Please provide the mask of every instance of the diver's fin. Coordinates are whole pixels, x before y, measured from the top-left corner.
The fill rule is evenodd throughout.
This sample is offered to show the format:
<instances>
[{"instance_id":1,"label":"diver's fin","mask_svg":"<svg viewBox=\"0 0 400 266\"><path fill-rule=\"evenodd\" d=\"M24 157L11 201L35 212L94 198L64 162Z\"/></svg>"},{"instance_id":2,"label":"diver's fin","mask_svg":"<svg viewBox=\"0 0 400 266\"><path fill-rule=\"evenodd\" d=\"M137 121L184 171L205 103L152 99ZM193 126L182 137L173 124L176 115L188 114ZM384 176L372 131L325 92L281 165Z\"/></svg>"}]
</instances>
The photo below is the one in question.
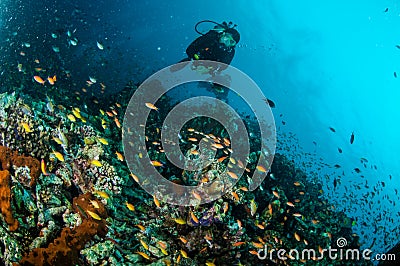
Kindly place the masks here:
<instances>
[{"instance_id":1,"label":"diver's fin","mask_svg":"<svg viewBox=\"0 0 400 266\"><path fill-rule=\"evenodd\" d=\"M191 60L190 58L185 58L181 60L176 64L170 67L170 72L175 72L180 70L184 68ZM185 62L187 63L184 63Z\"/></svg>"}]
</instances>

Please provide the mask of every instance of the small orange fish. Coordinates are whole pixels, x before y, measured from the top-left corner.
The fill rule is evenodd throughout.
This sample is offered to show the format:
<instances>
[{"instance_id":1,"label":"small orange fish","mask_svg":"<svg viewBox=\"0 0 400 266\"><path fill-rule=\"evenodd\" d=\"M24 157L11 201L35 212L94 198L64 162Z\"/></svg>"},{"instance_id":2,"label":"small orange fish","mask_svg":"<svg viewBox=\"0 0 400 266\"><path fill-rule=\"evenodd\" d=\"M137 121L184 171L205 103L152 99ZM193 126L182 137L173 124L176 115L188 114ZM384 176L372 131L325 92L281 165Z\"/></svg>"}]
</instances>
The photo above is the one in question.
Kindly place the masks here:
<instances>
[{"instance_id":1,"label":"small orange fish","mask_svg":"<svg viewBox=\"0 0 400 266\"><path fill-rule=\"evenodd\" d=\"M144 104L146 105L146 107L150 108L150 109L158 111L158 108L153 104L148 102Z\"/></svg>"},{"instance_id":2,"label":"small orange fish","mask_svg":"<svg viewBox=\"0 0 400 266\"><path fill-rule=\"evenodd\" d=\"M195 138L191 137L187 139L190 141L195 142L199 141Z\"/></svg>"},{"instance_id":3,"label":"small orange fish","mask_svg":"<svg viewBox=\"0 0 400 266\"><path fill-rule=\"evenodd\" d=\"M244 187L240 187L239 189L246 192L248 191L248 188L243 186Z\"/></svg>"},{"instance_id":4,"label":"small orange fish","mask_svg":"<svg viewBox=\"0 0 400 266\"><path fill-rule=\"evenodd\" d=\"M212 236L211 236L208 234L207 233L204 237L204 239L209 240L207 241L212 241L213 240Z\"/></svg>"},{"instance_id":5,"label":"small orange fish","mask_svg":"<svg viewBox=\"0 0 400 266\"><path fill-rule=\"evenodd\" d=\"M198 192L193 191L192 193L197 200L201 201L201 197L200 194L196 193Z\"/></svg>"},{"instance_id":6,"label":"small orange fish","mask_svg":"<svg viewBox=\"0 0 400 266\"><path fill-rule=\"evenodd\" d=\"M117 117L116 118L115 116L114 121L118 128L121 128L121 125Z\"/></svg>"},{"instance_id":7,"label":"small orange fish","mask_svg":"<svg viewBox=\"0 0 400 266\"><path fill-rule=\"evenodd\" d=\"M43 158L41 161L41 168L43 175L47 176L51 174L48 173L47 174L45 162Z\"/></svg>"},{"instance_id":8,"label":"small orange fish","mask_svg":"<svg viewBox=\"0 0 400 266\"><path fill-rule=\"evenodd\" d=\"M224 161L227 157L228 156L222 156L224 157L220 157L217 161L220 163Z\"/></svg>"},{"instance_id":9,"label":"small orange fish","mask_svg":"<svg viewBox=\"0 0 400 266\"><path fill-rule=\"evenodd\" d=\"M205 247L199 251L199 253L203 253L207 250L207 246ZM207 265L207 264L206 263L206 265Z\"/></svg>"},{"instance_id":10,"label":"small orange fish","mask_svg":"<svg viewBox=\"0 0 400 266\"><path fill-rule=\"evenodd\" d=\"M117 159L120 161L124 161L124 156L120 153L117 151L114 153L117 155Z\"/></svg>"},{"instance_id":11,"label":"small orange fish","mask_svg":"<svg viewBox=\"0 0 400 266\"><path fill-rule=\"evenodd\" d=\"M298 235L296 231L294 234L295 239L298 241L300 241L301 240L299 235Z\"/></svg>"},{"instance_id":12,"label":"small orange fish","mask_svg":"<svg viewBox=\"0 0 400 266\"><path fill-rule=\"evenodd\" d=\"M193 221L197 224L199 223L199 220L198 219L193 212L190 212L191 217Z\"/></svg>"},{"instance_id":13,"label":"small orange fish","mask_svg":"<svg viewBox=\"0 0 400 266\"><path fill-rule=\"evenodd\" d=\"M277 191L273 190L275 191L272 191L273 195L279 199L280 197Z\"/></svg>"},{"instance_id":14,"label":"small orange fish","mask_svg":"<svg viewBox=\"0 0 400 266\"><path fill-rule=\"evenodd\" d=\"M234 173L230 171L228 171L227 174L233 179L238 179L238 176Z\"/></svg>"},{"instance_id":15,"label":"small orange fish","mask_svg":"<svg viewBox=\"0 0 400 266\"><path fill-rule=\"evenodd\" d=\"M240 246L246 243L247 242L240 241L242 242L237 242L233 243L234 248L235 247Z\"/></svg>"},{"instance_id":16,"label":"small orange fish","mask_svg":"<svg viewBox=\"0 0 400 266\"><path fill-rule=\"evenodd\" d=\"M258 255L258 252L255 250L250 250L249 253L255 255L259 256Z\"/></svg>"},{"instance_id":17,"label":"small orange fish","mask_svg":"<svg viewBox=\"0 0 400 266\"><path fill-rule=\"evenodd\" d=\"M260 165L255 168L260 172L264 173L267 172L266 168L264 166L260 166Z\"/></svg>"},{"instance_id":18,"label":"small orange fish","mask_svg":"<svg viewBox=\"0 0 400 266\"><path fill-rule=\"evenodd\" d=\"M162 241L158 241L157 243L161 248L166 249L167 249L167 244L166 243Z\"/></svg>"},{"instance_id":19,"label":"small orange fish","mask_svg":"<svg viewBox=\"0 0 400 266\"><path fill-rule=\"evenodd\" d=\"M49 84L54 85L56 80L56 76L55 75L52 77L47 77L47 82L48 80Z\"/></svg>"},{"instance_id":20,"label":"small orange fish","mask_svg":"<svg viewBox=\"0 0 400 266\"><path fill-rule=\"evenodd\" d=\"M151 161L152 165L158 167L164 166L163 165L161 162L157 161Z\"/></svg>"},{"instance_id":21,"label":"small orange fish","mask_svg":"<svg viewBox=\"0 0 400 266\"><path fill-rule=\"evenodd\" d=\"M139 180L137 176L131 173L131 175L130 173L131 177L135 180L135 182L139 183Z\"/></svg>"},{"instance_id":22,"label":"small orange fish","mask_svg":"<svg viewBox=\"0 0 400 266\"><path fill-rule=\"evenodd\" d=\"M137 227L143 232L145 232L146 231L144 226L139 224L135 225Z\"/></svg>"},{"instance_id":23,"label":"small orange fish","mask_svg":"<svg viewBox=\"0 0 400 266\"><path fill-rule=\"evenodd\" d=\"M224 202L223 211L225 215L226 213L229 209L229 204L226 202Z\"/></svg>"},{"instance_id":24,"label":"small orange fish","mask_svg":"<svg viewBox=\"0 0 400 266\"><path fill-rule=\"evenodd\" d=\"M218 143L213 143L215 144L210 145L215 148L220 149L224 148L224 146L223 145Z\"/></svg>"},{"instance_id":25,"label":"small orange fish","mask_svg":"<svg viewBox=\"0 0 400 266\"><path fill-rule=\"evenodd\" d=\"M256 225L259 229L264 230L265 229L264 225L260 224L256 224Z\"/></svg>"},{"instance_id":26,"label":"small orange fish","mask_svg":"<svg viewBox=\"0 0 400 266\"><path fill-rule=\"evenodd\" d=\"M113 117L114 115L112 112L108 111L106 111L106 113L109 117Z\"/></svg>"},{"instance_id":27,"label":"small orange fish","mask_svg":"<svg viewBox=\"0 0 400 266\"><path fill-rule=\"evenodd\" d=\"M291 207L295 207L295 205L291 202L287 202L286 204Z\"/></svg>"},{"instance_id":28,"label":"small orange fish","mask_svg":"<svg viewBox=\"0 0 400 266\"><path fill-rule=\"evenodd\" d=\"M233 191L232 193L231 191L231 195L234 197L235 201L239 201L240 199L237 193Z\"/></svg>"},{"instance_id":29,"label":"small orange fish","mask_svg":"<svg viewBox=\"0 0 400 266\"><path fill-rule=\"evenodd\" d=\"M138 251L139 252L135 252L140 255L144 258L148 260L150 260L149 254L148 256L146 253Z\"/></svg>"},{"instance_id":30,"label":"small orange fish","mask_svg":"<svg viewBox=\"0 0 400 266\"><path fill-rule=\"evenodd\" d=\"M33 77L35 81L43 85L44 85L45 81L39 76L35 76Z\"/></svg>"},{"instance_id":31,"label":"small orange fish","mask_svg":"<svg viewBox=\"0 0 400 266\"><path fill-rule=\"evenodd\" d=\"M231 144L230 140L226 138L223 139L225 145L228 146Z\"/></svg>"},{"instance_id":32,"label":"small orange fish","mask_svg":"<svg viewBox=\"0 0 400 266\"><path fill-rule=\"evenodd\" d=\"M117 111L114 109L111 110L112 112L115 116L118 115Z\"/></svg>"},{"instance_id":33,"label":"small orange fish","mask_svg":"<svg viewBox=\"0 0 400 266\"><path fill-rule=\"evenodd\" d=\"M301 184L301 183L297 181L295 182L294 183L295 186L300 186Z\"/></svg>"},{"instance_id":34,"label":"small orange fish","mask_svg":"<svg viewBox=\"0 0 400 266\"><path fill-rule=\"evenodd\" d=\"M237 218L237 222L239 229L242 228L242 222L238 219Z\"/></svg>"},{"instance_id":35,"label":"small orange fish","mask_svg":"<svg viewBox=\"0 0 400 266\"><path fill-rule=\"evenodd\" d=\"M155 204L159 209L161 205L159 201L155 196L156 195L153 195L153 199Z\"/></svg>"},{"instance_id":36,"label":"small orange fish","mask_svg":"<svg viewBox=\"0 0 400 266\"><path fill-rule=\"evenodd\" d=\"M257 248L261 249L264 248L263 244L262 243L252 242L252 245Z\"/></svg>"},{"instance_id":37,"label":"small orange fish","mask_svg":"<svg viewBox=\"0 0 400 266\"><path fill-rule=\"evenodd\" d=\"M294 213L293 216L296 217L300 217L303 216L299 213Z\"/></svg>"},{"instance_id":38,"label":"small orange fish","mask_svg":"<svg viewBox=\"0 0 400 266\"><path fill-rule=\"evenodd\" d=\"M189 241L187 239L182 236L179 237L179 239L183 242L181 243L185 244Z\"/></svg>"}]
</instances>

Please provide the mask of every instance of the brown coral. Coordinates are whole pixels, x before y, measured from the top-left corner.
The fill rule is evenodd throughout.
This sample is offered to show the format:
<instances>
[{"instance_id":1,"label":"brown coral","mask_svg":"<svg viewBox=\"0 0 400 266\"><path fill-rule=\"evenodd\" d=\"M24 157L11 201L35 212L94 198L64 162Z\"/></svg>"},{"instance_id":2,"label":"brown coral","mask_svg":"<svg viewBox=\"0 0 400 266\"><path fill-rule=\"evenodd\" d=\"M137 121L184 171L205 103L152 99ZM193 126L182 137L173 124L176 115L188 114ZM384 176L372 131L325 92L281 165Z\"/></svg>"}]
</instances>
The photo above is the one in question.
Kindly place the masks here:
<instances>
[{"instance_id":1,"label":"brown coral","mask_svg":"<svg viewBox=\"0 0 400 266\"><path fill-rule=\"evenodd\" d=\"M25 166L29 167L30 169L30 174L32 178L29 185L32 186L35 184L37 178L39 177L40 173L40 162L36 159L32 157L20 155L18 155L18 152L14 151L7 147L1 146L0 147L0 161L2 170L10 170L13 165L18 167Z\"/></svg>"},{"instance_id":2,"label":"brown coral","mask_svg":"<svg viewBox=\"0 0 400 266\"><path fill-rule=\"evenodd\" d=\"M11 197L11 193L9 185L9 181L10 175L8 170L2 170L4 171L0 171L0 208L6 222L9 226L9 231L14 231L18 228L19 224L17 220L13 218L10 201Z\"/></svg>"},{"instance_id":3,"label":"brown coral","mask_svg":"<svg viewBox=\"0 0 400 266\"><path fill-rule=\"evenodd\" d=\"M98 235L103 238L107 233L107 229L105 219L107 215L105 207L98 201L98 208L95 208L91 202L91 200L95 200L92 194L87 193L73 199L74 210L81 215L83 222L78 226L72 229L65 227L61 232L61 236L57 238L46 248L35 248L20 261L20 265L75 265L80 263L79 258L79 253L86 243L91 240L93 236ZM103 219L97 220L86 214L87 211L95 212Z\"/></svg>"}]
</instances>

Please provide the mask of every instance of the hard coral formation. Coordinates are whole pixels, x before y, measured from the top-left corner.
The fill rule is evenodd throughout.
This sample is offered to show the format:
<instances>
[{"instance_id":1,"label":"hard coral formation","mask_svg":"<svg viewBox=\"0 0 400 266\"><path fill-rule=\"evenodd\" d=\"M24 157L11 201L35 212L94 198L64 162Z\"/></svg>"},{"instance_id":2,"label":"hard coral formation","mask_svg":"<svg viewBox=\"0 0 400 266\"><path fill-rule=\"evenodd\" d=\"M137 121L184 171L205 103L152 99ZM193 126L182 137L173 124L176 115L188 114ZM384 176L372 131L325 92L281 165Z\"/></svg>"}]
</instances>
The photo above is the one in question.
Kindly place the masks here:
<instances>
[{"instance_id":1,"label":"hard coral formation","mask_svg":"<svg viewBox=\"0 0 400 266\"><path fill-rule=\"evenodd\" d=\"M38 158L43 158L47 154L46 145L49 142L50 136L49 130L43 126L43 119L38 119L30 106L26 104L22 97L17 97L15 92L11 94L5 93L0 95L0 144L8 147L20 153L32 156Z\"/></svg>"},{"instance_id":2,"label":"hard coral formation","mask_svg":"<svg viewBox=\"0 0 400 266\"><path fill-rule=\"evenodd\" d=\"M103 238L107 232L105 219L97 220L85 212L89 211L97 213L100 217L105 218L108 216L104 206L98 201L98 208L96 208L92 205L91 201L96 199L89 193L87 193L74 198L73 202L74 210L80 214L83 220L81 224L72 229L68 227L63 228L61 235L57 238L46 248L35 248L20 261L20 265L74 265L80 263L79 256L80 252L91 239L96 235Z\"/></svg>"},{"instance_id":3,"label":"hard coral formation","mask_svg":"<svg viewBox=\"0 0 400 266\"><path fill-rule=\"evenodd\" d=\"M12 213L10 201L11 197L11 193L9 185L9 180L10 176L9 171L5 170L1 171L0 172L0 208L4 218L6 222L9 226L9 230L11 231L15 231L18 227L19 223L16 219L15 220Z\"/></svg>"},{"instance_id":4,"label":"hard coral formation","mask_svg":"<svg viewBox=\"0 0 400 266\"><path fill-rule=\"evenodd\" d=\"M2 146L0 146L0 160L1 166L3 170L10 170L12 166L20 167L21 166L26 166L30 168L30 174L32 178L29 185L32 186L36 183L36 178L38 178L40 174L40 163L36 158L20 155L15 151L14 151L9 148Z\"/></svg>"},{"instance_id":5,"label":"hard coral formation","mask_svg":"<svg viewBox=\"0 0 400 266\"><path fill-rule=\"evenodd\" d=\"M26 166L30 168L31 173L30 175L32 178L29 185L31 186L35 184L36 178L40 175L39 168L40 162L36 159L31 157L23 156L18 155L18 153L6 147L0 146L0 161L1 165L0 176L0 204L1 212L4 217L6 222L9 226L10 231L14 231L18 228L19 224L17 220L13 218L10 201L11 199L11 193L9 181L10 177L10 172L7 170L12 170L12 166L17 167Z\"/></svg>"}]
</instances>

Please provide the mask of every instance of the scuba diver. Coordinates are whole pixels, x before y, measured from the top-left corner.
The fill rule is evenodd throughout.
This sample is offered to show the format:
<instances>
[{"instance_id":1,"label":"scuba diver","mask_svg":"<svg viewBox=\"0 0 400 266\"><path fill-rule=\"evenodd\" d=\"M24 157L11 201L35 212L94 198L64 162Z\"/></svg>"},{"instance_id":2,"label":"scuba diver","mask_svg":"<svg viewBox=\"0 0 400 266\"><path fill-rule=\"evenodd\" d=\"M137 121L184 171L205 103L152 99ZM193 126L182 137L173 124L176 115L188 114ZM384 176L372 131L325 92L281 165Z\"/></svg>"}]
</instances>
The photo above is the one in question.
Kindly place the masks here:
<instances>
[{"instance_id":1,"label":"scuba diver","mask_svg":"<svg viewBox=\"0 0 400 266\"><path fill-rule=\"evenodd\" d=\"M201 35L201 36L194 40L186 49L187 58L182 59L179 63L184 62L193 61L195 66L199 67L199 71L204 70L213 76L220 73L223 70L231 63L235 54L235 48L240 39L240 33L234 28L238 25L233 25L232 22L226 23L228 22L219 23L209 20L205 20L198 22L195 26L195 31ZM212 84L211 89L216 95L217 99L226 99L229 90L217 84ZM216 26L204 34L198 31L197 26L203 23L212 23ZM200 64L196 64L195 60L208 60L227 64L225 65L201 66ZM184 65L177 67L172 66L171 71L174 72L184 67Z\"/></svg>"},{"instance_id":2,"label":"scuba diver","mask_svg":"<svg viewBox=\"0 0 400 266\"><path fill-rule=\"evenodd\" d=\"M195 31L202 35L195 40L190 44L186 50L186 55L187 53L188 57L180 61L182 62L191 60L208 60L220 62L229 65L234 57L236 44L240 41L240 33L234 28L238 25L232 25L232 21L228 23L224 22L220 24L213 21L204 20L199 22L195 26ZM216 26L205 34L203 34L196 29L198 25L205 22L210 22L216 24Z\"/></svg>"}]
</instances>

